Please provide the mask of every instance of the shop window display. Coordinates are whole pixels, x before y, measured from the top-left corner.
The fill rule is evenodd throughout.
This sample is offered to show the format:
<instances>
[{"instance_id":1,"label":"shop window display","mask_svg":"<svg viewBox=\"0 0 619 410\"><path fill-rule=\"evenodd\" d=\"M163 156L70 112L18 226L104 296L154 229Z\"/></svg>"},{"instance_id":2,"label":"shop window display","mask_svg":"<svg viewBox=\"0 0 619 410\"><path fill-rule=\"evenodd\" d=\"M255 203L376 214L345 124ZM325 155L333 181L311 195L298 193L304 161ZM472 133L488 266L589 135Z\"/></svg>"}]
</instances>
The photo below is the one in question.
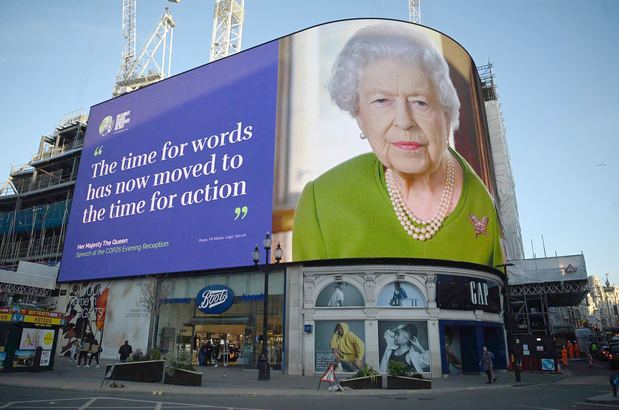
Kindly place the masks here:
<instances>
[{"instance_id":1,"label":"shop window display","mask_svg":"<svg viewBox=\"0 0 619 410\"><path fill-rule=\"evenodd\" d=\"M384 287L379 294L376 304L377 306L400 307L426 307L426 300L418 288L409 283L400 281L396 281L389 284Z\"/></svg>"},{"instance_id":2,"label":"shop window display","mask_svg":"<svg viewBox=\"0 0 619 410\"><path fill-rule=\"evenodd\" d=\"M360 320L348 320L346 321L318 321L315 325L315 370L319 372L327 370L331 363L335 362L337 372L356 372L364 367L365 361L365 332L364 321Z\"/></svg>"},{"instance_id":3,"label":"shop window display","mask_svg":"<svg viewBox=\"0 0 619 410\"><path fill-rule=\"evenodd\" d=\"M190 351L195 365L209 366L241 366L247 368L255 368L262 345L263 312L264 294L263 290L264 278L263 273L249 272L221 275L199 276L169 280L171 292L168 302L163 305L159 317L159 345L162 351L178 351L182 349ZM283 294L283 273L273 272L269 278L269 308L267 349L272 369L282 369L284 299ZM231 288L235 300L225 312L214 314L205 314L196 307L196 294L200 289L212 285L220 285Z\"/></svg>"},{"instance_id":4,"label":"shop window display","mask_svg":"<svg viewBox=\"0 0 619 410\"><path fill-rule=\"evenodd\" d=\"M460 337L460 328L456 326L445 326L445 348L448 374L462 374L463 370L462 363L462 357Z\"/></svg>"},{"instance_id":5,"label":"shop window display","mask_svg":"<svg viewBox=\"0 0 619 410\"><path fill-rule=\"evenodd\" d=\"M316 300L316 307L338 307L361 306L365 305L363 298L359 290L351 284L344 282L337 282L328 285L321 291Z\"/></svg>"},{"instance_id":6,"label":"shop window display","mask_svg":"<svg viewBox=\"0 0 619 410\"><path fill-rule=\"evenodd\" d=\"M378 327L379 341L379 355L380 359L379 372L385 374L389 372L389 363L392 361L406 364L406 369L410 374L419 373L430 373L430 352L428 342L428 335L426 321L402 321L379 321Z\"/></svg>"}]
</instances>

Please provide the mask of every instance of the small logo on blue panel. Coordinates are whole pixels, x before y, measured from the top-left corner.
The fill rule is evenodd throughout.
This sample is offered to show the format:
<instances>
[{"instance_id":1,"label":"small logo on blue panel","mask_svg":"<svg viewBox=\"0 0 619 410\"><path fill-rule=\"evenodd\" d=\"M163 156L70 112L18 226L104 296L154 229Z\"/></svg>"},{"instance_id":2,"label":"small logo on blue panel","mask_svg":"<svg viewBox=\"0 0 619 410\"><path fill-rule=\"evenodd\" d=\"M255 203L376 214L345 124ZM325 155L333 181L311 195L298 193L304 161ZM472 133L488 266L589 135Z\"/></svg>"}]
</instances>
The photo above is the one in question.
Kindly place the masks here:
<instances>
[{"instance_id":1,"label":"small logo on blue panel","mask_svg":"<svg viewBox=\"0 0 619 410\"><path fill-rule=\"evenodd\" d=\"M207 314L215 314L225 312L230 308L234 301L234 295L231 289L222 285L212 285L201 289L196 296L196 304L199 310Z\"/></svg>"},{"instance_id":2,"label":"small logo on blue panel","mask_svg":"<svg viewBox=\"0 0 619 410\"><path fill-rule=\"evenodd\" d=\"M126 126L131 122L130 115L132 111L128 110L121 113L116 114L115 118L110 115L106 116L102 121L99 127L99 132L101 136L106 136L111 133L115 134L119 132L126 131Z\"/></svg>"},{"instance_id":3,"label":"small logo on blue panel","mask_svg":"<svg viewBox=\"0 0 619 410\"><path fill-rule=\"evenodd\" d=\"M101 136L105 136L109 134L112 130L114 126L114 120L112 116L106 116L102 121L99 127L99 132Z\"/></svg>"}]
</instances>

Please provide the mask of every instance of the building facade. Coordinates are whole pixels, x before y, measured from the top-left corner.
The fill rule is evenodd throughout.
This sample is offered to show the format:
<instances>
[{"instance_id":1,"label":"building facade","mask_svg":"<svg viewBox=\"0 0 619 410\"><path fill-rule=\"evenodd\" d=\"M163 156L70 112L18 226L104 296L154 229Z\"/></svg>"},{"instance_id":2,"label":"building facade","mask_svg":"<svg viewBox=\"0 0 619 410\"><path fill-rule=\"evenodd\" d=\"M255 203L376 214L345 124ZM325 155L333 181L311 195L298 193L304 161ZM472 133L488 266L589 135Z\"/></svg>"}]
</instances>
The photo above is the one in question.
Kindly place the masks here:
<instances>
[{"instance_id":1,"label":"building facade","mask_svg":"<svg viewBox=\"0 0 619 410\"><path fill-rule=\"evenodd\" d=\"M189 351L197 365L200 361L200 347L216 346L219 364L255 369L263 341L264 268L269 269L267 348L272 368L292 375L314 375L323 373L335 359L336 346L345 353L339 372L353 374L365 365L388 374L390 361L402 361L410 372L433 378L479 371L478 361L484 344L495 353L497 369L505 369L507 362L506 336L503 324L502 290L504 279L500 271L484 266L465 263L411 259L368 260L364 259L277 264L156 277L61 283L59 305L64 308L67 325L61 332L57 354L66 354L71 345L92 332L103 348L102 357L114 360L121 344L127 339L135 350L146 352L150 344L165 354ZM211 313L203 309L206 301L224 293L230 304L226 311ZM163 301L159 309L153 309L145 301L154 288ZM338 337L336 329L340 325L348 334Z\"/></svg>"},{"instance_id":2,"label":"building facade","mask_svg":"<svg viewBox=\"0 0 619 410\"><path fill-rule=\"evenodd\" d=\"M311 264L296 264L287 269L287 288L286 322L288 373L309 375L324 372L333 358L333 346L337 339L336 330L338 323L344 323L363 343L364 349L363 363L383 373L388 372L390 361L406 361L410 371L431 377L474 371L479 371L478 361L484 344L495 352L497 368L505 368L507 355L503 323L501 289L504 281L499 271L477 265L426 260L394 261L352 261L334 264L327 261ZM402 340L397 340L404 330L411 338L410 348L402 347ZM398 357L398 350L411 352L411 359ZM355 371L359 368L353 362L348 371Z\"/></svg>"},{"instance_id":3,"label":"building facade","mask_svg":"<svg viewBox=\"0 0 619 410\"><path fill-rule=\"evenodd\" d=\"M496 86L493 65L491 63L477 68L481 80L483 97L486 114L493 163L497 188L498 210L504 236L505 256L506 260L515 260L524 259L524 253L519 218L516 195L514 176L511 165L511 159L509 153L506 131Z\"/></svg>"},{"instance_id":4,"label":"building facade","mask_svg":"<svg viewBox=\"0 0 619 410\"><path fill-rule=\"evenodd\" d=\"M0 305L29 304L54 310L56 303L56 278L62 253L75 182L87 124L87 116L80 112L68 114L57 124L52 134L42 137L37 151L29 162L22 166L13 166L8 179L3 185L0 191Z\"/></svg>"},{"instance_id":5,"label":"building facade","mask_svg":"<svg viewBox=\"0 0 619 410\"><path fill-rule=\"evenodd\" d=\"M191 259L177 252L142 270L122 272L127 263L111 266L90 258L87 267L77 265L58 291L58 310L65 312L67 322L58 344L61 355L86 336L93 335L103 347L102 357L116 358L118 347L126 340L143 352L154 346L164 352L190 351L197 361L202 344L215 345L228 362L254 368L257 353L266 343L273 367L289 373L311 375L322 372L331 361L342 355L342 371L353 372L365 363L385 373L392 359L414 371L431 377L477 370L482 345L488 345L498 357L497 367L504 367L506 356L501 287L505 278L492 267L442 261L381 259L282 264L271 275L268 318L260 310L267 294L257 268L238 266L244 262L240 251L227 257L239 257L238 262L208 266L237 266L226 270L193 271L204 267L201 257L192 257L193 265L160 267L164 263ZM270 57L268 90L281 102L270 116L259 114L258 107L246 106L243 114L256 116L251 127L277 130L274 150L275 164L273 200L261 194L259 199L273 209L258 219L290 253L292 220L298 195L307 182L349 157L369 150L363 140L355 137L355 152L351 151L352 142L327 135L322 128L311 129L307 124L323 124L324 112L307 107L334 107L322 89L322 69L309 74L310 62L317 66L324 54L333 58L333 36L321 35L317 29L263 49ZM0 265L13 272L25 260L54 266L60 260L72 200L75 218L83 212L82 225L98 221L98 212L77 206L92 199L90 186L72 198L86 127L85 116L65 119L51 136L43 138L36 157L26 166L12 171L7 194L0 199ZM483 106L479 103L479 80L466 52L446 37L443 47L455 62L466 61L453 71L469 121L462 121L457 144L492 195L496 197L495 167L509 171L505 182L514 190L508 155L499 163L491 159L498 152L507 153L504 133L490 141ZM141 128L140 121L152 119L150 113L142 118L136 108L106 111L100 103L91 112L93 138L105 138L106 150L131 161L130 169L141 170L143 154L120 152L126 148L135 153L157 137L149 132L140 133L142 141L126 137ZM516 219L501 227L504 235L519 235L507 248L510 259L521 247L514 196L499 194L497 209L506 208ZM119 205L109 204L109 219L139 215L143 200ZM335 134L359 134L355 123L337 111ZM104 169L100 146L89 137L86 150L96 170ZM167 126L183 123L183 110L170 106L170 118L159 116L158 121ZM71 242L72 225L66 247L78 249L102 232L82 230L87 240ZM241 121L237 129L209 136L231 141L241 133ZM224 293L228 304L226 311L209 310L211 296L223 304ZM140 231L143 226L161 226L151 221L142 225L116 225L121 231ZM246 174L270 173L274 167L257 160L258 168ZM468 215L476 234L486 234L483 218L477 223ZM116 181L116 194L125 194L125 181ZM325 154L326 141L334 142L333 157ZM236 208L237 218L248 213L246 205ZM187 235L176 226L165 226L164 230ZM257 81L234 84L243 91ZM154 101L147 88L141 95L144 101ZM341 45L351 35L346 28L341 34ZM133 260L148 260L148 254L134 254ZM268 116L278 123L257 125ZM68 257L64 261L64 272L75 261ZM96 178L114 174L115 165ZM186 77L187 84L208 84ZM178 147L189 146L178 134ZM241 97L235 107L245 100L264 105L249 98ZM255 147L246 151L262 159ZM223 256L223 246L210 255ZM75 258L92 256L89 249ZM355 30L374 21L356 23ZM166 103L179 104L176 98L167 98ZM260 331L268 320L267 336ZM189 123L203 119L200 112ZM141 252L142 246L135 245L131 251ZM227 58L219 67L237 60ZM214 94L208 98L218 102L221 98ZM266 78L262 68L255 75ZM224 206L217 211L228 217ZM193 255L205 255L199 247ZM197 188L193 193L205 192L206 188ZM100 196L107 197L103 184ZM263 185L254 192L265 192ZM431 33L436 42L440 34ZM257 91L248 94L267 96ZM113 279L82 280L105 277Z\"/></svg>"},{"instance_id":6,"label":"building facade","mask_svg":"<svg viewBox=\"0 0 619 410\"><path fill-rule=\"evenodd\" d=\"M579 315L580 320L590 327L596 326L605 332L617 332L619 329L619 289L607 279L603 282L593 275L588 277L589 293L586 298L579 307Z\"/></svg>"}]
</instances>

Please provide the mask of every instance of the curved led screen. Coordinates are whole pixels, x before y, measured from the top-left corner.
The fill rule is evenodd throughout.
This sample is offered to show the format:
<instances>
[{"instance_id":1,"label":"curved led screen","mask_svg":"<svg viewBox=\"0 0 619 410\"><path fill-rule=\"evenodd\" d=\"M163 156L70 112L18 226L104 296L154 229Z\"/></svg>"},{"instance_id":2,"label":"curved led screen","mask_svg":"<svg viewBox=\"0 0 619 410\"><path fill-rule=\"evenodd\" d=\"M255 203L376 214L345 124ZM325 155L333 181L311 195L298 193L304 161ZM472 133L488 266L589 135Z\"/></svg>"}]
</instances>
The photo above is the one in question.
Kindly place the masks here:
<instances>
[{"instance_id":1,"label":"curved led screen","mask_svg":"<svg viewBox=\"0 0 619 410\"><path fill-rule=\"evenodd\" d=\"M502 263L498 223L492 199L495 187L480 87L474 64L467 52L452 39L428 28L400 21L366 19L341 21L317 26L222 59L92 107L75 189L60 273L59 281L165 273L252 265L252 250L268 231L285 250L283 261L367 257L411 257L456 260L491 265Z\"/></svg>"}]
</instances>

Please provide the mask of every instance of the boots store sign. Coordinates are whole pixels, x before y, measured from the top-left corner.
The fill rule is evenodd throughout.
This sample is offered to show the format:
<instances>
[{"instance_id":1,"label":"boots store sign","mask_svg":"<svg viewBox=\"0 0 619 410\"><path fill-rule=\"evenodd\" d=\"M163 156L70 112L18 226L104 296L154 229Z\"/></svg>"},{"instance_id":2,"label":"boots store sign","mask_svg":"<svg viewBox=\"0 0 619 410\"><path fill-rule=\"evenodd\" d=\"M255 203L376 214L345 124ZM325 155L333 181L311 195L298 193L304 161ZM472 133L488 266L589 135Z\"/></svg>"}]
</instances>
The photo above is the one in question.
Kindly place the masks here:
<instances>
[{"instance_id":1,"label":"boots store sign","mask_svg":"<svg viewBox=\"0 0 619 410\"><path fill-rule=\"evenodd\" d=\"M202 288L196 296L196 304L198 309L202 312L208 314L216 314L224 312L230 308L234 301L234 295L231 289L222 285L213 285Z\"/></svg>"},{"instance_id":2,"label":"boots store sign","mask_svg":"<svg viewBox=\"0 0 619 410\"><path fill-rule=\"evenodd\" d=\"M475 278L450 275L437 275L437 306L442 309L465 310L475 310L477 309L495 313L500 311L500 292L498 283L490 280Z\"/></svg>"}]
</instances>

